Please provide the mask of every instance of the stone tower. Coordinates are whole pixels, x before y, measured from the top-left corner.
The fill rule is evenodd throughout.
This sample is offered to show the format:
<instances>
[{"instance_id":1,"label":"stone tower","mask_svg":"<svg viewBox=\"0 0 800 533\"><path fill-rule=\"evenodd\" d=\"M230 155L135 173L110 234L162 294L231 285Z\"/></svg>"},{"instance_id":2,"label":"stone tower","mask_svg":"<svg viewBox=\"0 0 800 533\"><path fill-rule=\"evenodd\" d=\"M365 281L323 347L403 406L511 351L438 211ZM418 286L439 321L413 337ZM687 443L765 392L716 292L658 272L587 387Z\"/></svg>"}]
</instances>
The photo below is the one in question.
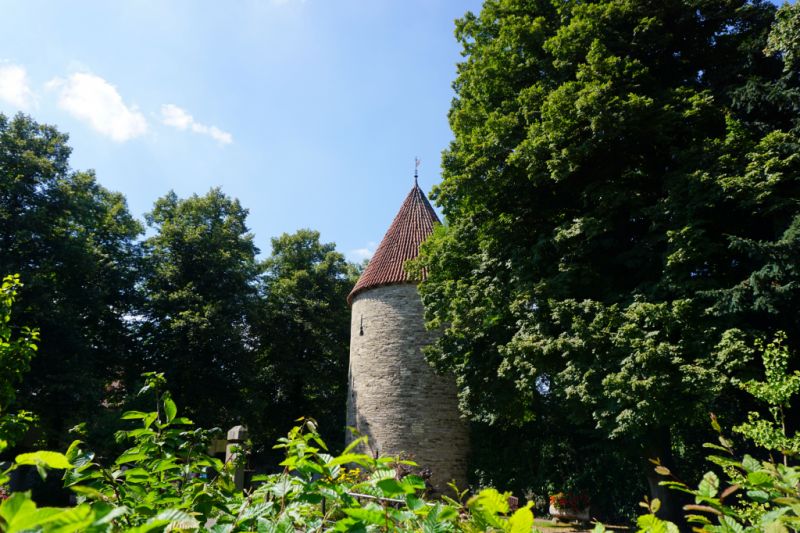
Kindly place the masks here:
<instances>
[{"instance_id":1,"label":"stone tower","mask_svg":"<svg viewBox=\"0 0 800 533\"><path fill-rule=\"evenodd\" d=\"M420 348L432 342L437 333L425 330L423 319L423 309L416 285L406 274L403 267L404 263L418 255L420 243L431 234L438 218L415 179L415 185L406 198L379 246L348 298L351 308L351 334L347 423L368 437L371 450L382 455L405 455L432 472L431 482L438 491L444 491L448 482L455 480L459 487L466 487L466 462L469 443L467 429L458 412L455 383L452 377L436 375L424 358Z\"/></svg>"}]
</instances>

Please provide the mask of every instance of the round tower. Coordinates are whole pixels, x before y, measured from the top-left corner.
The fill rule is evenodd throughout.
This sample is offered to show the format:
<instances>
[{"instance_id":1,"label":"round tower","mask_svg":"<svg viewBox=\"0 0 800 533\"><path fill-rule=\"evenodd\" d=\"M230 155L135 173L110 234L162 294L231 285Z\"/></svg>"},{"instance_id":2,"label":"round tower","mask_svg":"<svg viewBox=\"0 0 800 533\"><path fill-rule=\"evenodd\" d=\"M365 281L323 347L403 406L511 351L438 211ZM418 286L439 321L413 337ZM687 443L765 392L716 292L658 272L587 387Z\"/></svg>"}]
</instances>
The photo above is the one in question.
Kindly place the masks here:
<instances>
[{"instance_id":1,"label":"round tower","mask_svg":"<svg viewBox=\"0 0 800 533\"><path fill-rule=\"evenodd\" d=\"M467 456L469 443L467 429L458 412L455 382L451 376L438 376L424 359L421 349L435 339L436 333L424 329L423 308L415 282L406 275L403 263L418 256L420 243L431 234L439 219L416 182L348 298L351 308L351 334L347 412L347 423L368 437L371 451L383 455L401 455L414 460L421 468L431 470L431 482L437 491L445 491L448 482L455 480L459 487L466 487Z\"/></svg>"}]
</instances>

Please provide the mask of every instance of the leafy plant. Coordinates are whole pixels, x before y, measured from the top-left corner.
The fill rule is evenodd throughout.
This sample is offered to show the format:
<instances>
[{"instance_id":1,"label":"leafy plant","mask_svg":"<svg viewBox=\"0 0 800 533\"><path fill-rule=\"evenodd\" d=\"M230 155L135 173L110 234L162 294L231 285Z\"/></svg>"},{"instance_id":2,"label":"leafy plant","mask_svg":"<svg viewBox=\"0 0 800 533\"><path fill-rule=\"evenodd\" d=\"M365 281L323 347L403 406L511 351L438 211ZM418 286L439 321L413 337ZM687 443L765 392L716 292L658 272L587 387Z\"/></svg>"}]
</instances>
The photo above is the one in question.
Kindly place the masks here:
<instances>
[{"instance_id":1,"label":"leafy plant","mask_svg":"<svg viewBox=\"0 0 800 533\"><path fill-rule=\"evenodd\" d=\"M784 464L788 464L788 458L800 452L800 436L796 435L789 436L786 432L786 411L790 406L790 401L800 390L800 371L789 372L788 368L790 356L788 348L785 343L786 337L785 332L779 332L774 340L765 346L762 344L758 345L763 353L763 362L765 370L765 381L751 380L742 384L742 388L758 400L767 404L771 420L767 419L757 412L749 412L747 422L733 428L734 432L741 434L752 441L761 448L771 451L778 451L783 457Z\"/></svg>"},{"instance_id":2,"label":"leafy plant","mask_svg":"<svg viewBox=\"0 0 800 533\"><path fill-rule=\"evenodd\" d=\"M625 514L645 483L662 496L646 457L680 461L685 471L702 472L702 458L691 453L706 439L704 413L720 406L735 412L735 380L748 370L749 352L738 349L742 336L798 330L800 225L797 209L800 141L797 55L800 43L797 5L781 8L762 0L647 1L643 0L487 0L456 22L456 37L462 49L449 117L453 138L442 159L442 181L431 193L447 220L423 246L414 270L427 275L419 287L429 326L443 331L426 355L432 364L458 379L461 409L474 425L490 428L475 437L505 431L515 435L514 455L498 458L495 448L484 442L474 448L489 482L505 484L531 463L547 464L531 489L540 494L554 487L583 489L577 469L604 488L591 495L593 505L607 514ZM593 445L604 459L594 464L575 452L583 468L557 458L552 449L584 450ZM526 426L547 427L551 419L562 426L556 433L518 430ZM680 506L662 497L662 514ZM529 446L535 457L518 451Z\"/></svg>"},{"instance_id":3,"label":"leafy plant","mask_svg":"<svg viewBox=\"0 0 800 533\"><path fill-rule=\"evenodd\" d=\"M731 439L725 436L716 418L712 415L712 426L719 436L718 443L708 443L704 446L715 451L707 460L720 467L725 476L724 482L714 470L706 472L699 484L693 488L677 479L668 468L656 461L656 473L669 478L663 485L693 496L694 502L685 506L686 520L695 526L695 530L712 533L734 532L748 533L763 532L780 533L800 530L800 467L789 464L789 460L797 451L798 435L787 436L785 416L791 400L800 390L800 373L787 371L789 353L785 343L785 334L779 332L771 343L760 346L765 370L765 381L748 381L742 385L743 389L768 405L771 420L765 419L759 413L751 412L747 423L735 427L734 431L752 440L762 451L780 451L782 461L760 460L746 453L739 459L735 453ZM647 533L678 531L677 525L656 517L660 504L658 500L643 502L649 513L638 518L639 530Z\"/></svg>"},{"instance_id":4,"label":"leafy plant","mask_svg":"<svg viewBox=\"0 0 800 533\"><path fill-rule=\"evenodd\" d=\"M80 502L89 501L110 504L119 510L119 521L127 527L180 521L183 528L198 527L218 514L223 503L237 492L232 477L234 465L227 465L206 453L214 432L193 428L191 420L179 416L175 402L164 388L164 375L157 373L148 373L141 393L151 393L156 397L155 412L128 411L122 415L122 420L138 420L139 428L117 432L118 440L133 442L111 465L105 466L95 460L94 454L83 449L81 441L74 441L65 454L73 467L64 475L65 485L76 493Z\"/></svg>"},{"instance_id":5,"label":"leafy plant","mask_svg":"<svg viewBox=\"0 0 800 533\"><path fill-rule=\"evenodd\" d=\"M140 248L138 239L143 227L129 212L124 196L102 187L94 172L71 169L68 135L49 125L39 123L21 112L12 118L0 112L0 273L19 273L25 284L20 293L25 305L14 314L22 324L34 324L46 333L38 344L37 356L31 360L31 370L17 388L18 401L38 415L37 433L48 446L62 448L69 444L68 428L83 420L87 421L87 432L93 436L105 433L107 420L113 425L114 415L98 411L97 406L110 399L108 390L121 379L126 361L135 349L140 360L140 339L131 332L131 316L138 316L136 286L140 278Z\"/></svg>"},{"instance_id":6,"label":"leafy plant","mask_svg":"<svg viewBox=\"0 0 800 533\"><path fill-rule=\"evenodd\" d=\"M178 408L166 390L163 374L147 373L141 393L155 396L154 412L130 411L123 414L122 420L137 421L137 427L119 432L118 437L132 445L107 466L76 440L64 454L45 451L19 455L9 470L0 475L0 486L7 481L10 471L22 465L36 465L43 477L51 470L64 470L64 484L77 496L77 504L70 508L38 507L27 493L15 493L0 505L0 530L7 532L37 531L48 532L86 531L91 533L169 531L252 532L324 531L329 532L383 531L468 532L488 531L529 533L534 525L531 504L511 513L508 501L510 494L487 488L462 503L463 493L437 501L424 500L425 480L409 472L414 463L391 457L372 457L355 451L365 438L357 439L339 455L331 456L312 419L304 419L274 446L285 453L281 473L255 477L256 488L240 491L233 484L235 464L225 463L206 454L211 432L194 428L191 421L178 415Z\"/></svg>"},{"instance_id":7,"label":"leafy plant","mask_svg":"<svg viewBox=\"0 0 800 533\"><path fill-rule=\"evenodd\" d=\"M39 338L38 330L24 326L15 333L11 321L11 310L22 285L19 274L4 276L0 288L0 452L16 441L35 419L32 413L26 411L10 412L9 408L16 398L16 388L22 377L30 369L30 361L36 351Z\"/></svg>"}]
</instances>

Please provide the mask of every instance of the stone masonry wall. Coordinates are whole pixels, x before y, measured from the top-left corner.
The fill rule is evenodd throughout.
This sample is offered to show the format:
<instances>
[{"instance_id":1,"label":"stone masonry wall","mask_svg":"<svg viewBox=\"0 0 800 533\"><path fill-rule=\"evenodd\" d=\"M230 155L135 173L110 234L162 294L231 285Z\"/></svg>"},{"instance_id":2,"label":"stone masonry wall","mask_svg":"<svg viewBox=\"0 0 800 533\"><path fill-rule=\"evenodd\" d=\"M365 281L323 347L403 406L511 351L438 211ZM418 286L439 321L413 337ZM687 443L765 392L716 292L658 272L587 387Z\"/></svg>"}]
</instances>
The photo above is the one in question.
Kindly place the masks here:
<instances>
[{"instance_id":1,"label":"stone masonry wall","mask_svg":"<svg viewBox=\"0 0 800 533\"><path fill-rule=\"evenodd\" d=\"M448 481L455 480L459 487L466 487L466 473L469 442L466 426L459 417L454 379L436 375L422 356L421 347L431 342L435 334L424 329L422 305L415 284L397 284L370 289L357 295L352 302L349 390L347 412L348 425L356 427L361 434L368 436L371 451L384 455L404 454L432 472L432 482L438 490L445 491Z\"/></svg>"}]
</instances>

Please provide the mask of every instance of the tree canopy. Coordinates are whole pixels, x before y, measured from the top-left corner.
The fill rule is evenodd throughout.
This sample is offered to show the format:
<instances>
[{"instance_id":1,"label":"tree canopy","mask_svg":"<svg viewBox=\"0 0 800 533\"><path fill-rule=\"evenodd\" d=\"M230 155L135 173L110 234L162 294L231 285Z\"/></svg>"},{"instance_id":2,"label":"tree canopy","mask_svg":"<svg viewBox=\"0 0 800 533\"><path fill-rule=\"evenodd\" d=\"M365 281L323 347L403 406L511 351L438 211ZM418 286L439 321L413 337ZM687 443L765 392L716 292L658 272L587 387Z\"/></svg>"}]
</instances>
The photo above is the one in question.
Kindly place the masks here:
<instances>
[{"instance_id":1,"label":"tree canopy","mask_svg":"<svg viewBox=\"0 0 800 533\"><path fill-rule=\"evenodd\" d=\"M33 421L31 414L23 411L12 412L11 408L15 401L17 388L24 375L30 368L30 362L36 351L39 337L38 330L26 326L18 327L11 321L12 311L21 283L17 274L3 277L0 287L0 453L9 445L12 445L28 428L29 422Z\"/></svg>"},{"instance_id":2,"label":"tree canopy","mask_svg":"<svg viewBox=\"0 0 800 533\"><path fill-rule=\"evenodd\" d=\"M31 370L20 386L18 403L41 417L42 437L51 442L67 438L66 429L83 420L99 420L89 416L106 397L108 385L120 376L126 355L133 349L133 340L128 334L126 318L134 309L138 254L136 239L142 231L141 225L129 214L124 197L99 186L92 172L77 172L69 167L68 137L51 126L41 125L23 114L10 119L0 113L0 273L18 273L24 285L19 296L25 303L17 317L21 323L34 325L43 332L38 355L31 363Z\"/></svg>"},{"instance_id":3,"label":"tree canopy","mask_svg":"<svg viewBox=\"0 0 800 533\"><path fill-rule=\"evenodd\" d=\"M244 412L244 400L241 392L251 368L254 341L252 333L251 318L255 302L259 268L256 258L258 250L246 225L247 210L216 188L203 195L180 199L172 192L157 200L153 210L146 215L146 221L157 233L144 242L146 267L143 284L143 308L145 320L142 329L144 351L138 362L142 370L161 369L174 386L176 400L190 407L189 415L206 425L224 425L241 418Z\"/></svg>"},{"instance_id":4,"label":"tree canopy","mask_svg":"<svg viewBox=\"0 0 800 533\"><path fill-rule=\"evenodd\" d=\"M350 312L346 299L356 280L358 272L331 243L321 243L319 232L303 229L293 234L284 234L272 240L272 254L264 261L263 296L258 315L258 335L263 341L257 357L251 399L258 407L260 425L270 430L259 432L267 445L290 428L299 414L315 418L323 435L332 443L343 443L346 393L350 334Z\"/></svg>"},{"instance_id":5,"label":"tree canopy","mask_svg":"<svg viewBox=\"0 0 800 533\"><path fill-rule=\"evenodd\" d=\"M86 420L77 430L103 453L112 452L113 421L124 406L135 405L142 372L162 371L170 380L176 400L187 406L187 414L206 426L248 425L261 454L303 414L320 417L320 429L335 442L341 441L345 402L349 314L346 299L358 268L346 261L332 243L321 243L317 231L303 230L274 239L272 254L262 262L247 223L247 209L219 189L182 199L171 191L159 199L145 218L150 231L142 239L143 225L129 213L123 196L99 186L93 172L70 169L68 136L21 114L10 119L0 114L0 271L20 274L4 290L25 302L15 311L15 320L39 328L38 354L30 363L32 371L20 379L11 359L2 364L10 373L0 392L0 403L5 407L16 396L16 405L39 416L36 433L20 446L39 438L56 447L71 438L67 430ZM16 346L9 331L0 331L0 341Z\"/></svg>"},{"instance_id":6,"label":"tree canopy","mask_svg":"<svg viewBox=\"0 0 800 533\"><path fill-rule=\"evenodd\" d=\"M792 47L776 34L774 5L758 0L599 0L591 3L538 0L487 0L479 14L469 13L457 22L456 35L463 48L449 119L455 138L443 155L443 181L432 193L449 222L425 244L418 267L428 269L421 291L429 325L445 332L427 356L434 365L457 376L462 409L482 428L540 428L532 454L552 452L541 433L558 420L571 431L557 430L564 454L582 462L580 450L612 445L617 458L670 457L701 437L708 410L736 409L732 381L747 374L753 339L780 329L797 332L798 281L796 263L800 187L798 66L790 62ZM549 473L536 472L540 489L550 483L578 483L568 469L555 465ZM594 474L614 477L613 460Z\"/></svg>"}]
</instances>

